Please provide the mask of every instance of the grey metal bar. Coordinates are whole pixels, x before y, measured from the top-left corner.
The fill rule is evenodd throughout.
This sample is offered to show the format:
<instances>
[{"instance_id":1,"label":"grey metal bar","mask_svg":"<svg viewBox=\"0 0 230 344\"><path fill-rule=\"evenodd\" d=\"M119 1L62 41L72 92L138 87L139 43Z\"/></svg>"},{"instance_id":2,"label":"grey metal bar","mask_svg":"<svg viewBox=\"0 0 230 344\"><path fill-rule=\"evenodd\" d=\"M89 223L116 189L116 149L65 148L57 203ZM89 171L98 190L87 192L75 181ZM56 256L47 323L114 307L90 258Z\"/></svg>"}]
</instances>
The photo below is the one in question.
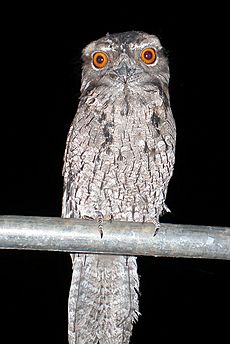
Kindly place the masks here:
<instances>
[{"instance_id":1,"label":"grey metal bar","mask_svg":"<svg viewBox=\"0 0 230 344\"><path fill-rule=\"evenodd\" d=\"M93 253L132 255L139 255L196 258L223 259L230 260L230 227L221 227L201 226L178 224L170 224L162 223L157 235L153 236L153 225L149 223L144 224L131 222L122 222L114 221L110 223L106 221L103 225L103 238L101 238L96 221L44 217L18 216L0 216L0 249L16 249L39 250Z\"/></svg>"}]
</instances>

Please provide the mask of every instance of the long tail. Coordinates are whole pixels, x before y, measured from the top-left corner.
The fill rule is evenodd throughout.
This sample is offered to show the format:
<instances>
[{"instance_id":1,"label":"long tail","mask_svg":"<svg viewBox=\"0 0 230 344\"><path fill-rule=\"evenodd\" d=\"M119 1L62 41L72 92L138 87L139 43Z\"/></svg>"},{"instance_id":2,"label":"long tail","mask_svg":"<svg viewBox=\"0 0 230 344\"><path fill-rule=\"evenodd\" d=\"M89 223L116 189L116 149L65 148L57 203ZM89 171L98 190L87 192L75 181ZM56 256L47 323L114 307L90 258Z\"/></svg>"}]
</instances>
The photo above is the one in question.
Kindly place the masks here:
<instances>
[{"instance_id":1,"label":"long tail","mask_svg":"<svg viewBox=\"0 0 230 344\"><path fill-rule=\"evenodd\" d=\"M69 297L69 344L128 344L132 332L133 324L137 319L139 314L138 309L138 301L139 281L137 271L136 257L93 255L76 254L73 259L73 271L72 280Z\"/></svg>"}]
</instances>

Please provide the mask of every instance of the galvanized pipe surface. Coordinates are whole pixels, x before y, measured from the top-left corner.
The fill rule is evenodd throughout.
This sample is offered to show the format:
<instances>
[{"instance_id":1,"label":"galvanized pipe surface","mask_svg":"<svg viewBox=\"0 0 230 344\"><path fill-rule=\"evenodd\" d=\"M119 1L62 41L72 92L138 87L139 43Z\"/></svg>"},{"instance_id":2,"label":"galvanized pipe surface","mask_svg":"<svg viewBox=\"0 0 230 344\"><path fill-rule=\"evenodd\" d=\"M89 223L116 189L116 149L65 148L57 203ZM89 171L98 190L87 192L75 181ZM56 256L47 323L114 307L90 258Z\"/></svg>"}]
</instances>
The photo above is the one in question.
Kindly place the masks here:
<instances>
[{"instance_id":1,"label":"galvanized pipe surface","mask_svg":"<svg viewBox=\"0 0 230 344\"><path fill-rule=\"evenodd\" d=\"M101 238L96 221L73 219L65 219L52 217L18 216L0 216L0 249L16 249L39 250L93 253L109 254L132 255L141 255L154 256L196 258L221 259L230 260L230 227L218 227L162 223L157 235L153 236L153 225L149 223L123 222L114 221L111 223L107 221L103 223L103 237Z\"/></svg>"}]
</instances>

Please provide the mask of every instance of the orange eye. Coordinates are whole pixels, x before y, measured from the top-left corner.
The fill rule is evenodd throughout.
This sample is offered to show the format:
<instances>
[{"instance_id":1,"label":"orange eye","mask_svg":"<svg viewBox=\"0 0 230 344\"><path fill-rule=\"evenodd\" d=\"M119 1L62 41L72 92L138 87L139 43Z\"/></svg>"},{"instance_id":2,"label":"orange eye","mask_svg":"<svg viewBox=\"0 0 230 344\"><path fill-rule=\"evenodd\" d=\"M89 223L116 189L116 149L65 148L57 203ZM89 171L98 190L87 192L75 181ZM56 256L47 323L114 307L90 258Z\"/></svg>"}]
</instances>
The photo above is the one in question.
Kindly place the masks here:
<instances>
[{"instance_id":1,"label":"orange eye","mask_svg":"<svg viewBox=\"0 0 230 344\"><path fill-rule=\"evenodd\" d=\"M146 48L142 51L141 56L141 58L144 63L147 64L151 64L155 62L157 55L156 57L156 53L154 49L152 48Z\"/></svg>"},{"instance_id":2,"label":"orange eye","mask_svg":"<svg viewBox=\"0 0 230 344\"><path fill-rule=\"evenodd\" d=\"M107 64L108 63L108 59L107 55L103 52L96 52L95 54L94 52L93 59L93 63L95 67L100 69L104 68Z\"/></svg>"}]
</instances>

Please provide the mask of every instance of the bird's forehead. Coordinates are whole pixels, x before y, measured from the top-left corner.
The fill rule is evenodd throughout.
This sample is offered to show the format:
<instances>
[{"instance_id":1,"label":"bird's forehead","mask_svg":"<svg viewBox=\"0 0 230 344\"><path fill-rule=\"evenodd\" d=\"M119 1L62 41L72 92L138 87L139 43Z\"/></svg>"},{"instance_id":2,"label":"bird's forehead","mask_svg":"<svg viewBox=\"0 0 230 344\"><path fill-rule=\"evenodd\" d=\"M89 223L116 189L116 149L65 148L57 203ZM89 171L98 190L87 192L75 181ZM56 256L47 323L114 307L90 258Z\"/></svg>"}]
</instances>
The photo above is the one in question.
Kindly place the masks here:
<instances>
[{"instance_id":1,"label":"bird's forehead","mask_svg":"<svg viewBox=\"0 0 230 344\"><path fill-rule=\"evenodd\" d=\"M142 48L147 46L148 45L152 45L158 48L161 46L159 39L154 35L150 35L145 33L132 31L131 32L127 32L123 33L115 34L108 35L104 37L104 42L105 46L109 49L116 50L118 50L122 52L126 52L130 50L133 50L137 48Z\"/></svg>"},{"instance_id":2,"label":"bird's forehead","mask_svg":"<svg viewBox=\"0 0 230 344\"><path fill-rule=\"evenodd\" d=\"M144 48L147 46L152 46L157 49L162 48L159 39L154 35L150 35L142 32L130 31L132 32L127 32L115 34L109 34L93 42L84 49L85 54L89 54L96 50L110 51L114 51L123 53L127 53L132 50L140 48Z\"/></svg>"}]
</instances>

